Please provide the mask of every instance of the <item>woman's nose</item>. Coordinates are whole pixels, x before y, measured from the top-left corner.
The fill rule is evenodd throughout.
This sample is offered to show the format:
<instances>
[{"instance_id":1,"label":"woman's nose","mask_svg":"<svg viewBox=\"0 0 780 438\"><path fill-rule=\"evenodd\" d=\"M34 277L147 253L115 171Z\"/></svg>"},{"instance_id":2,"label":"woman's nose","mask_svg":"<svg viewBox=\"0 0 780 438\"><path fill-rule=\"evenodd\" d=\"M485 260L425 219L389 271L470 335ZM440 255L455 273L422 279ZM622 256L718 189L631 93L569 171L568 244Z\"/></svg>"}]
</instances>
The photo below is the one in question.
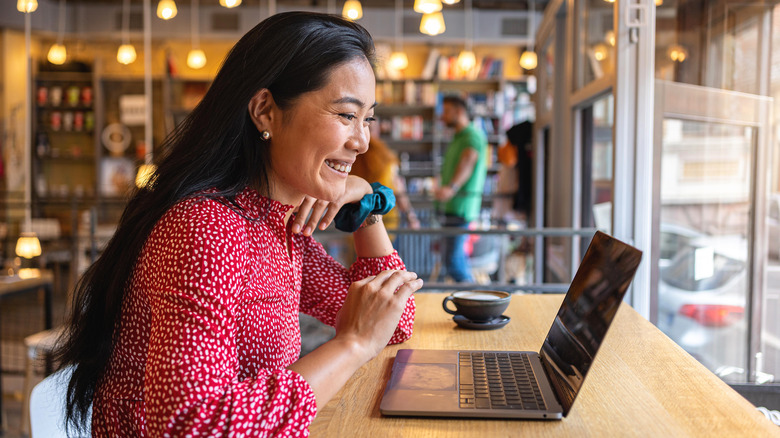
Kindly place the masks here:
<instances>
[{"instance_id":1,"label":"woman's nose","mask_svg":"<svg viewBox=\"0 0 780 438\"><path fill-rule=\"evenodd\" d=\"M354 132L348 143L349 147L353 149L359 154L365 153L368 149L368 145L370 136L370 132L368 128L357 127Z\"/></svg>"}]
</instances>

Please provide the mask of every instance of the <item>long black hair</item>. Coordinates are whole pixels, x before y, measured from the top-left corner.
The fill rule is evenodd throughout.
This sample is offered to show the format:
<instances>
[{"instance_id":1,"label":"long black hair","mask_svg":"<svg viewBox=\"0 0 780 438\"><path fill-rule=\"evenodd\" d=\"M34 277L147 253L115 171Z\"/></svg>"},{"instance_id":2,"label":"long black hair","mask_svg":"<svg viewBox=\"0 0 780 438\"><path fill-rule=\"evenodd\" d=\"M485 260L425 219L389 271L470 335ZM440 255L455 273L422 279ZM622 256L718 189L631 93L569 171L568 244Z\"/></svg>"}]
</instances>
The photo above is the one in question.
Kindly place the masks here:
<instances>
[{"instance_id":1,"label":"long black hair","mask_svg":"<svg viewBox=\"0 0 780 438\"><path fill-rule=\"evenodd\" d=\"M97 261L87 269L76 285L71 316L60 347L55 351L55 358L63 367L73 365L74 370L68 386L66 415L68 426L82 431L90 419L88 414L96 387L104 373L112 351L112 337L119 320L125 291L140 252L154 226L167 210L180 200L208 189L217 188L209 196L222 199L234 205L235 196L248 186L256 187L264 194L268 193L269 154L248 112L249 100L261 89L269 89L278 107L285 109L304 93L320 89L326 85L331 71L343 63L359 58L375 63L374 45L370 34L361 26L336 16L306 12L289 12L274 15L261 22L241 38L229 52L208 91L195 109L162 144L162 158L148 185L134 193L126 206L114 235Z\"/></svg>"}]
</instances>

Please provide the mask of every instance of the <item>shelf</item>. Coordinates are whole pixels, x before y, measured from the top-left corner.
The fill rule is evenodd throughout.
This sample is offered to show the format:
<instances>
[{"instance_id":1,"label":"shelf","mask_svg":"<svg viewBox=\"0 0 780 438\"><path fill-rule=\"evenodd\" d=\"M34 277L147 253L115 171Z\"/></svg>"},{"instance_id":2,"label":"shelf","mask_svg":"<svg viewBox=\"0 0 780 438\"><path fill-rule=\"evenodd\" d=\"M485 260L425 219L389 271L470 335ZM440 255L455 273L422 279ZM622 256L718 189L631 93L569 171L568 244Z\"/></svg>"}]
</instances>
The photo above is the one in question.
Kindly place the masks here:
<instances>
[{"instance_id":1,"label":"shelf","mask_svg":"<svg viewBox=\"0 0 780 438\"><path fill-rule=\"evenodd\" d=\"M416 104L405 104L399 103L385 104L379 103L375 109L375 112L379 114L392 112L393 113L417 113L425 111L433 112L435 110L435 106L430 105Z\"/></svg>"},{"instance_id":2,"label":"shelf","mask_svg":"<svg viewBox=\"0 0 780 438\"><path fill-rule=\"evenodd\" d=\"M37 156L38 159L42 161L59 161L64 162L85 163L83 162L92 163L95 161L96 157L92 156L84 156L62 155L55 156L53 155L46 155L42 156Z\"/></svg>"},{"instance_id":3,"label":"shelf","mask_svg":"<svg viewBox=\"0 0 780 438\"><path fill-rule=\"evenodd\" d=\"M39 71L36 75L35 80L38 82L75 82L92 83L93 80L91 72L61 72Z\"/></svg>"},{"instance_id":4,"label":"shelf","mask_svg":"<svg viewBox=\"0 0 780 438\"><path fill-rule=\"evenodd\" d=\"M62 105L57 106L51 105L37 105L36 108L40 111L94 111L93 106L77 105L78 106Z\"/></svg>"}]
</instances>

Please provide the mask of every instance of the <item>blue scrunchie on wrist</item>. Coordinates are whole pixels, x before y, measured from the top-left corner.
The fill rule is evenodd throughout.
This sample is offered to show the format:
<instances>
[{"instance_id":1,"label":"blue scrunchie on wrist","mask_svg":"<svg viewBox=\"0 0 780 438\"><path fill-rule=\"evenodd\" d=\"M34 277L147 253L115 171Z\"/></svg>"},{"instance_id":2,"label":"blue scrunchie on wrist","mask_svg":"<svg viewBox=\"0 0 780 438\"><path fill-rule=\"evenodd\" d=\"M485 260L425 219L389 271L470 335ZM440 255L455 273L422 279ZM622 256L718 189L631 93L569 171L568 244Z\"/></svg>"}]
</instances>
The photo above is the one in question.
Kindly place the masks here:
<instances>
[{"instance_id":1,"label":"blue scrunchie on wrist","mask_svg":"<svg viewBox=\"0 0 780 438\"><path fill-rule=\"evenodd\" d=\"M395 197L393 191L389 188L377 182L371 184L373 193L365 195L360 201L344 205L339 211L335 217L334 222L337 229L347 232L355 232L370 214L378 214L383 215L389 212L395 205Z\"/></svg>"}]
</instances>

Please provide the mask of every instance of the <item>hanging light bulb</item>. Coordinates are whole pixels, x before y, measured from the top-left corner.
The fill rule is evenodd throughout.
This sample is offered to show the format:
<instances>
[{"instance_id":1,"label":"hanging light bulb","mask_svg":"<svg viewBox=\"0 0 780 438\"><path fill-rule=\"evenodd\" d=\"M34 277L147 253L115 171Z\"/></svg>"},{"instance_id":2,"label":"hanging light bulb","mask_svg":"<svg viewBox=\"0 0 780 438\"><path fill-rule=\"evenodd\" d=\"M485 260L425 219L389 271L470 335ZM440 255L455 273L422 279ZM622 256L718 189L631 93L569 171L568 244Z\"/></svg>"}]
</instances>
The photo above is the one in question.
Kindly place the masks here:
<instances>
[{"instance_id":1,"label":"hanging light bulb","mask_svg":"<svg viewBox=\"0 0 780 438\"><path fill-rule=\"evenodd\" d=\"M63 42L64 37L65 17L65 0L60 0L59 5L58 28L58 35L56 43L52 45L47 54L47 60L51 63L57 65L61 65L65 63L67 58L67 52Z\"/></svg>"},{"instance_id":2,"label":"hanging light bulb","mask_svg":"<svg viewBox=\"0 0 780 438\"><path fill-rule=\"evenodd\" d=\"M663 0L655 0L655 2L654 2L656 6L660 6L663 5Z\"/></svg>"},{"instance_id":3,"label":"hanging light bulb","mask_svg":"<svg viewBox=\"0 0 780 438\"><path fill-rule=\"evenodd\" d=\"M18 238L15 250L17 256L30 259L41 255L41 249L40 242L35 232L22 232Z\"/></svg>"},{"instance_id":4,"label":"hanging light bulb","mask_svg":"<svg viewBox=\"0 0 780 438\"><path fill-rule=\"evenodd\" d=\"M200 49L191 49L188 54L187 59L187 64L190 68L195 69L199 69L205 66L207 60L204 51Z\"/></svg>"},{"instance_id":5,"label":"hanging light bulb","mask_svg":"<svg viewBox=\"0 0 780 438\"><path fill-rule=\"evenodd\" d=\"M537 68L537 55L534 51L526 50L521 55L519 63L522 68L526 70L531 70Z\"/></svg>"},{"instance_id":6,"label":"hanging light bulb","mask_svg":"<svg viewBox=\"0 0 780 438\"><path fill-rule=\"evenodd\" d=\"M437 12L442 10L442 5L440 0L415 0L413 8L414 11L419 13L426 14Z\"/></svg>"},{"instance_id":7,"label":"hanging light bulb","mask_svg":"<svg viewBox=\"0 0 780 438\"><path fill-rule=\"evenodd\" d=\"M174 0L160 0L158 4L157 11L157 16L162 19L167 20L174 18L177 14L177 8Z\"/></svg>"},{"instance_id":8,"label":"hanging light bulb","mask_svg":"<svg viewBox=\"0 0 780 438\"><path fill-rule=\"evenodd\" d=\"M347 0L344 4L342 12L342 16L345 18L353 21L362 18L363 15L361 2L358 0Z\"/></svg>"},{"instance_id":9,"label":"hanging light bulb","mask_svg":"<svg viewBox=\"0 0 780 438\"><path fill-rule=\"evenodd\" d=\"M606 59L608 56L608 47L603 43L597 43L597 44L593 46L593 54L594 58L598 61L602 61Z\"/></svg>"},{"instance_id":10,"label":"hanging light bulb","mask_svg":"<svg viewBox=\"0 0 780 438\"><path fill-rule=\"evenodd\" d=\"M672 61L681 63L684 62L688 55L687 50L683 47L679 45L675 44L675 45L670 46L667 52L668 55Z\"/></svg>"},{"instance_id":11,"label":"hanging light bulb","mask_svg":"<svg viewBox=\"0 0 780 438\"><path fill-rule=\"evenodd\" d=\"M133 45L129 44L121 44L117 52L117 61L122 64L127 65L132 63L136 60L137 56L136 51Z\"/></svg>"},{"instance_id":12,"label":"hanging light bulb","mask_svg":"<svg viewBox=\"0 0 780 438\"><path fill-rule=\"evenodd\" d=\"M456 4L460 2L460 0L441 0L443 4L451 5Z\"/></svg>"},{"instance_id":13,"label":"hanging light bulb","mask_svg":"<svg viewBox=\"0 0 780 438\"><path fill-rule=\"evenodd\" d=\"M408 59L407 55L403 52L393 52L390 57L388 62L389 62L390 67L396 70L405 70L408 66Z\"/></svg>"},{"instance_id":14,"label":"hanging light bulb","mask_svg":"<svg viewBox=\"0 0 780 438\"><path fill-rule=\"evenodd\" d=\"M465 50L459 53L459 55L457 60L457 64L459 68L463 71L469 71L475 67L476 63L476 58L474 52Z\"/></svg>"},{"instance_id":15,"label":"hanging light bulb","mask_svg":"<svg viewBox=\"0 0 780 438\"><path fill-rule=\"evenodd\" d=\"M67 58L67 52L65 46L62 44L55 43L51 47L48 52L47 56L47 60L51 63L56 65L60 65L64 64Z\"/></svg>"},{"instance_id":16,"label":"hanging light bulb","mask_svg":"<svg viewBox=\"0 0 780 438\"><path fill-rule=\"evenodd\" d=\"M616 36L614 32L615 31L610 30L605 33L605 40L609 45L614 47L616 43Z\"/></svg>"},{"instance_id":17,"label":"hanging light bulb","mask_svg":"<svg viewBox=\"0 0 780 438\"><path fill-rule=\"evenodd\" d=\"M421 20L420 27L420 32L429 35L433 36L438 35L446 31L446 27L443 16L442 12L436 12L432 13L424 14Z\"/></svg>"},{"instance_id":18,"label":"hanging light bulb","mask_svg":"<svg viewBox=\"0 0 780 438\"><path fill-rule=\"evenodd\" d=\"M38 7L38 4L37 0L18 0L17 5L17 11L25 13L30 13L36 11Z\"/></svg>"},{"instance_id":19,"label":"hanging light bulb","mask_svg":"<svg viewBox=\"0 0 780 438\"><path fill-rule=\"evenodd\" d=\"M219 2L221 6L222 6L226 8L233 8L238 6L243 2L240 0L220 0Z\"/></svg>"}]
</instances>

